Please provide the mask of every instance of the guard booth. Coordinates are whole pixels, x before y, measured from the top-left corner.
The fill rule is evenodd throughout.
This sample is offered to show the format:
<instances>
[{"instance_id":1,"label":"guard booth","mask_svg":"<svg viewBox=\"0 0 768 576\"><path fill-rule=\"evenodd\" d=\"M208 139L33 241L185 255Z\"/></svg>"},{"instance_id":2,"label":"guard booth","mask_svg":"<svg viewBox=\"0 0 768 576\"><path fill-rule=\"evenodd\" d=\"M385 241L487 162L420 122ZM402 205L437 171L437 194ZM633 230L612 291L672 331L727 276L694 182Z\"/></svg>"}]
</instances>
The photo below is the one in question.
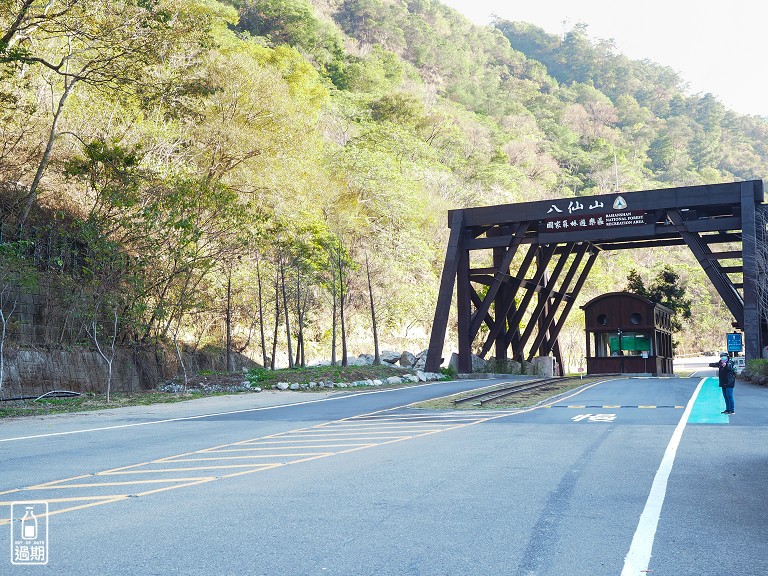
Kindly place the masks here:
<instances>
[{"instance_id":1,"label":"guard booth","mask_svg":"<svg viewBox=\"0 0 768 576\"><path fill-rule=\"evenodd\" d=\"M585 312L587 370L589 374L612 373L661 375L673 373L671 318L673 311L644 297L626 292L613 292L596 297L581 307Z\"/></svg>"}]
</instances>

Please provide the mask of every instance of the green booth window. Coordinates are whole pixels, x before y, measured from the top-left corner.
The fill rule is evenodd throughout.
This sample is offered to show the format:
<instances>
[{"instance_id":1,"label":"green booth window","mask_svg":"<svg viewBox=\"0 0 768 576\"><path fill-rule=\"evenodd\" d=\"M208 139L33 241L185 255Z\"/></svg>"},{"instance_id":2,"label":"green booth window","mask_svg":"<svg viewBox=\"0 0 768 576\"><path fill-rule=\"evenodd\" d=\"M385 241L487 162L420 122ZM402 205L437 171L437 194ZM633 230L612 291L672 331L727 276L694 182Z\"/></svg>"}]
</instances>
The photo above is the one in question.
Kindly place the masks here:
<instances>
[{"instance_id":1,"label":"green booth window","mask_svg":"<svg viewBox=\"0 0 768 576\"><path fill-rule=\"evenodd\" d=\"M635 333L621 333L621 342L619 347L619 334L610 336L609 341L610 355L641 355L642 352L650 352L651 348L650 339L647 334Z\"/></svg>"}]
</instances>

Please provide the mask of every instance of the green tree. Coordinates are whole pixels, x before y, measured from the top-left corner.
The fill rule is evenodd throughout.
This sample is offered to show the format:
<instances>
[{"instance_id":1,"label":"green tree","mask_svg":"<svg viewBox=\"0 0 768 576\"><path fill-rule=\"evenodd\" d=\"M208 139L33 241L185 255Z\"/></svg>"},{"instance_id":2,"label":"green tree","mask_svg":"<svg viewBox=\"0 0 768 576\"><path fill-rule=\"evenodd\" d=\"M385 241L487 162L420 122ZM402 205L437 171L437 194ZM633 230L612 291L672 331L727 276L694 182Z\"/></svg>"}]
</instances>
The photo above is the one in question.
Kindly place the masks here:
<instances>
[{"instance_id":1,"label":"green tree","mask_svg":"<svg viewBox=\"0 0 768 576\"><path fill-rule=\"evenodd\" d=\"M682 284L678 273L673 270L671 266L667 264L658 272L647 288L636 269L632 269L628 276L628 283L625 290L645 297L656 303L661 304L671 309L674 313L671 324L673 331L678 332L682 330L682 321L691 319L691 300L686 298L686 289Z\"/></svg>"},{"instance_id":2,"label":"green tree","mask_svg":"<svg viewBox=\"0 0 768 576\"><path fill-rule=\"evenodd\" d=\"M121 98L141 91L151 77L146 70L177 51L187 52L190 47L211 42L211 28L219 22L236 17L234 11L212 2L121 0L106 2L99 0L83 0L61 4L31 0L16 0L0 12L0 64L5 71L35 69L52 95L50 119L33 179L29 185L20 216L21 223L25 221L36 199L43 176L48 166L68 99L80 85L90 86L103 99Z\"/></svg>"}]
</instances>

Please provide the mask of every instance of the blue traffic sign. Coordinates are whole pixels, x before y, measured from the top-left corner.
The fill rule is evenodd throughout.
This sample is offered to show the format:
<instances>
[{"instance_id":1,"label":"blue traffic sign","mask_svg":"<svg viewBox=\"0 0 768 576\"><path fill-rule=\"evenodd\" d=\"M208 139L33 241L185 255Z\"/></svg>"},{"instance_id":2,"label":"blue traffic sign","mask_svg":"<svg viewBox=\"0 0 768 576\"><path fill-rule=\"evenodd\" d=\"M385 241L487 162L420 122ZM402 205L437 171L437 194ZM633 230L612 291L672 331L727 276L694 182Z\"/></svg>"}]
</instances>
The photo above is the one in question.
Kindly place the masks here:
<instances>
[{"instance_id":1,"label":"blue traffic sign","mask_svg":"<svg viewBox=\"0 0 768 576\"><path fill-rule=\"evenodd\" d=\"M727 352L740 352L743 350L742 335L741 333L727 333Z\"/></svg>"}]
</instances>

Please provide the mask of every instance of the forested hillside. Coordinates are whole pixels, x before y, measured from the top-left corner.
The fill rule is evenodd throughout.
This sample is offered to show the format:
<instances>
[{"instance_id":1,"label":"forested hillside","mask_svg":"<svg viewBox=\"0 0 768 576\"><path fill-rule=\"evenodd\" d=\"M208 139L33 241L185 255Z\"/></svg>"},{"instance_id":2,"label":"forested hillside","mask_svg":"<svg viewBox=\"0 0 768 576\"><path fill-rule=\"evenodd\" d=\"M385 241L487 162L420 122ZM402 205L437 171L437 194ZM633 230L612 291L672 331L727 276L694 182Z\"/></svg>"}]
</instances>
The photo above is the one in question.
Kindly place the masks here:
<instances>
[{"instance_id":1,"label":"forested hillside","mask_svg":"<svg viewBox=\"0 0 768 576\"><path fill-rule=\"evenodd\" d=\"M660 64L628 60L579 24L560 38L525 23L503 21L481 28L434 0L136 0L63 2L35 0L0 0L0 247L3 324L14 338L8 286L45 286L50 298L45 345L62 346L116 335L122 344L173 342L190 347L226 344L261 361L276 357L309 362L339 354L343 326L349 353L372 352L369 277L383 347L421 349L429 332L447 235L446 211L451 208L605 193L614 189L631 190L763 178L768 162L768 121L728 111L713 95L686 95L684 79ZM675 266L694 301L693 317L679 337L683 349L717 345L727 314L695 262L683 251L663 257ZM647 281L661 268L661 259L652 253L601 257L585 296L626 286L629 270L636 267ZM578 359L583 338L580 321L575 315L563 345Z\"/></svg>"}]
</instances>

